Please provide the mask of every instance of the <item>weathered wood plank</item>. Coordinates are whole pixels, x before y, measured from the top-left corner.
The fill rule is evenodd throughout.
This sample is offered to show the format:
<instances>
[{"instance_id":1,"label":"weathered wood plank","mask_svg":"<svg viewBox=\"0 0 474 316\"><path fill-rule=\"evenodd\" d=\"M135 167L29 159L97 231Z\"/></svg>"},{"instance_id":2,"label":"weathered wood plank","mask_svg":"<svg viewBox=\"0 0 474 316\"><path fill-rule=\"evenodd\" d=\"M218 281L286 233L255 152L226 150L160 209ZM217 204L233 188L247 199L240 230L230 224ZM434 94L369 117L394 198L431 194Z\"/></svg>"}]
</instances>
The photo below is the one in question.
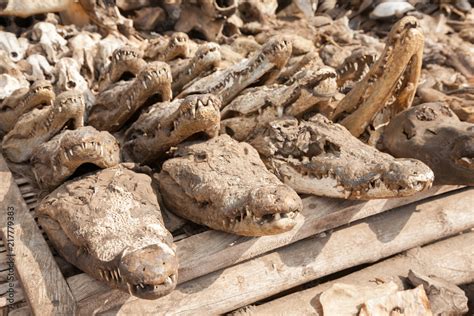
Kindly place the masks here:
<instances>
[{"instance_id":1,"label":"weathered wood plank","mask_svg":"<svg viewBox=\"0 0 474 316\"><path fill-rule=\"evenodd\" d=\"M220 271L215 272L179 285L176 290L169 295L153 301L142 300L132 297L127 297L117 291L84 300L78 303L78 314L87 316L93 312L108 311L114 314L154 314L177 313L185 315L224 313L249 304L293 287L332 273L360 264L373 262L400 252L461 232L474 226L474 213L471 208L474 203L474 187L445 196L441 199L431 200L409 205L381 214L376 215L343 228L338 229L324 237L316 236L298 242L273 252Z\"/></svg>"},{"instance_id":2,"label":"weathered wood plank","mask_svg":"<svg viewBox=\"0 0 474 316\"><path fill-rule=\"evenodd\" d=\"M392 281L403 287L402 278L406 278L410 269L426 275L435 275L458 285L474 282L474 231L441 241L424 247L411 249L405 253L353 273L341 278L324 283L303 291L297 292L249 309L247 313L243 312L239 313L240 316L249 315L308 315L317 312L322 315L321 307L318 303L319 294L328 289L335 283L340 283L367 286L376 286L376 280L381 280L387 282Z\"/></svg>"},{"instance_id":3,"label":"weathered wood plank","mask_svg":"<svg viewBox=\"0 0 474 316\"><path fill-rule=\"evenodd\" d=\"M22 285L27 300L35 315L74 315L76 304L71 292L52 256L50 250L29 211L3 157L0 154L0 229L5 246L14 256L14 266L18 277Z\"/></svg>"},{"instance_id":4,"label":"weathered wood plank","mask_svg":"<svg viewBox=\"0 0 474 316\"><path fill-rule=\"evenodd\" d=\"M327 230L397 207L461 188L460 186L441 186L408 198L385 200L357 201L349 201L311 196L303 199L304 209L295 228L289 232L273 236L267 236L256 238L244 237L213 230L192 236L177 242L178 254L180 264L178 284L184 282L252 258L259 255ZM78 301L94 296L101 292L110 291L100 282L95 280L84 274L80 274L67 279L74 296Z\"/></svg>"}]
</instances>

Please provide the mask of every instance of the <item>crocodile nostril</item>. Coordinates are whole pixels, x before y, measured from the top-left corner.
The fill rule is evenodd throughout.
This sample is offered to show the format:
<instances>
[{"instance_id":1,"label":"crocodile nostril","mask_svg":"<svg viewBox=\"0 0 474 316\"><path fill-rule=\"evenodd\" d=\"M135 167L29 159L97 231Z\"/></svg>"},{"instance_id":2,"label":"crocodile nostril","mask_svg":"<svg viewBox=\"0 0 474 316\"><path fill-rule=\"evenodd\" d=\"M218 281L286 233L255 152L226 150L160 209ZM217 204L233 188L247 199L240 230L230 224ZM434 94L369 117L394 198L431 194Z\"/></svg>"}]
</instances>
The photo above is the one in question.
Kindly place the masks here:
<instances>
[{"instance_id":1,"label":"crocodile nostril","mask_svg":"<svg viewBox=\"0 0 474 316\"><path fill-rule=\"evenodd\" d=\"M72 89L76 87L76 83L73 81L68 81L66 85L68 89Z\"/></svg>"}]
</instances>

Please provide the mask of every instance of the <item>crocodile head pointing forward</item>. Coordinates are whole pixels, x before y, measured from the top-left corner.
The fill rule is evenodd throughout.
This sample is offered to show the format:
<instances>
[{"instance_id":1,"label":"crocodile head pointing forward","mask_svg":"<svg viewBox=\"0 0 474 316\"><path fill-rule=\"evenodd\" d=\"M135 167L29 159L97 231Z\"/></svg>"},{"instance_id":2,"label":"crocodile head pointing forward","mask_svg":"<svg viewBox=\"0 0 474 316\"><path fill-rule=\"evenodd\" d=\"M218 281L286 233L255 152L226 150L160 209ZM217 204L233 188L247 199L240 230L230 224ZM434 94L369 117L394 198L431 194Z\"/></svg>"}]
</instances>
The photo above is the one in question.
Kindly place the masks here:
<instances>
[{"instance_id":1,"label":"crocodile head pointing forward","mask_svg":"<svg viewBox=\"0 0 474 316\"><path fill-rule=\"evenodd\" d=\"M169 209L178 215L200 224L216 229L247 236L257 236L277 234L292 229L296 223L295 218L302 207L302 202L298 195L289 187L280 182L275 176L266 169L257 152L247 143L240 143L234 140L227 135L221 135L205 142L195 143L184 143L180 145L175 153L175 157L164 162L162 169L157 179L159 183L164 202Z\"/></svg>"},{"instance_id":2,"label":"crocodile head pointing forward","mask_svg":"<svg viewBox=\"0 0 474 316\"><path fill-rule=\"evenodd\" d=\"M138 111L145 106L148 100L156 95L160 96L162 101L168 101L172 99L171 84L171 72L170 68L166 63L160 62L153 62L148 64L140 71L135 79L131 81L119 82L108 89L100 93L96 100L96 104L92 108L89 115L88 123L92 126L99 130L105 130L113 132L119 129Z\"/></svg>"},{"instance_id":3,"label":"crocodile head pointing forward","mask_svg":"<svg viewBox=\"0 0 474 316\"><path fill-rule=\"evenodd\" d=\"M383 145L385 150L396 157L409 157L421 160L434 170L436 184L474 185L474 124L460 121L459 119L445 103L426 103L411 108L397 115L386 128L383 137Z\"/></svg>"},{"instance_id":4,"label":"crocodile head pointing forward","mask_svg":"<svg viewBox=\"0 0 474 316\"><path fill-rule=\"evenodd\" d=\"M200 94L211 93L220 96L222 103L222 107L226 105L244 89L250 85L257 83L271 83L277 78L281 70L287 63L292 51L291 43L286 39L279 36L268 41L262 48L249 59L245 59L234 65L221 71L218 71L193 83L177 96L182 97L192 94Z\"/></svg>"},{"instance_id":5,"label":"crocodile head pointing forward","mask_svg":"<svg viewBox=\"0 0 474 316\"><path fill-rule=\"evenodd\" d=\"M220 100L216 97L207 93L206 95L193 95L189 96L184 99L176 99L170 102L157 103L139 117L125 133L125 141L124 149L133 157L135 162L149 163L159 159L172 147L176 146L190 137L199 133L203 133L212 138L218 134L220 118Z\"/></svg>"},{"instance_id":6,"label":"crocodile head pointing forward","mask_svg":"<svg viewBox=\"0 0 474 316\"><path fill-rule=\"evenodd\" d=\"M149 176L133 172L122 165L118 165L65 183L43 199L37 208L39 222L46 232L55 249L68 261L91 276L106 283L110 286L144 299L155 299L171 292L176 287L178 266L175 247L170 233L164 227L159 205Z\"/></svg>"},{"instance_id":7,"label":"crocodile head pointing forward","mask_svg":"<svg viewBox=\"0 0 474 316\"><path fill-rule=\"evenodd\" d=\"M21 115L37 107L44 105L49 105L55 100L55 95L51 82L44 80L38 80L31 85L29 89L24 88L16 90L14 93L3 101L0 106L0 132L9 132L14 126Z\"/></svg>"},{"instance_id":8,"label":"crocodile head pointing forward","mask_svg":"<svg viewBox=\"0 0 474 316\"><path fill-rule=\"evenodd\" d=\"M73 130L67 130L57 135L47 142L42 144L34 150L31 160L33 168L33 172L38 183L41 188L53 188L65 181L70 176L82 165L87 164L92 164L101 168L107 168L117 165L120 161L120 152L119 145L115 138L108 132L100 132L89 126Z\"/></svg>"},{"instance_id":9,"label":"crocodile head pointing forward","mask_svg":"<svg viewBox=\"0 0 474 316\"><path fill-rule=\"evenodd\" d=\"M349 133L343 126L334 123L318 113L308 121L300 121L291 118L275 120L256 132L251 136L250 143L259 152L268 168L276 174L280 179L298 192L323 196L354 199L366 199L400 197L414 194L430 187L434 177L433 172L422 162L412 159L396 159L389 155L380 152L373 147L363 143Z\"/></svg>"},{"instance_id":10,"label":"crocodile head pointing forward","mask_svg":"<svg viewBox=\"0 0 474 316\"><path fill-rule=\"evenodd\" d=\"M83 94L74 90L70 90L62 93L57 96L53 104L40 108L36 108L20 117L19 121L15 124L14 128L3 138L2 146L5 156L13 162L19 163L27 161L36 147L49 140L67 126L78 128L84 126L84 120L85 106Z\"/></svg>"}]
</instances>

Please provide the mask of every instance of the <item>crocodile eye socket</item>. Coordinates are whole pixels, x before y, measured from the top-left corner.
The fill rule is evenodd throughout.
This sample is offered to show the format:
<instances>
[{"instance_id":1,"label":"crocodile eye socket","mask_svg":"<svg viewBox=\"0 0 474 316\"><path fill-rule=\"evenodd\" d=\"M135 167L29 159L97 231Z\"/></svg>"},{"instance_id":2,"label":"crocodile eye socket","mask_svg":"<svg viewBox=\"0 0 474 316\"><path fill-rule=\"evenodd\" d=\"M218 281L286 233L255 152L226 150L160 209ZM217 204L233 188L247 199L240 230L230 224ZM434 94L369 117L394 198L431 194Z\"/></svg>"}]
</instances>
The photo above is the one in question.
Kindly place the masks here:
<instances>
[{"instance_id":1,"label":"crocodile eye socket","mask_svg":"<svg viewBox=\"0 0 474 316\"><path fill-rule=\"evenodd\" d=\"M67 84L66 83L68 89L72 89L76 87L76 83L73 81L68 81Z\"/></svg>"},{"instance_id":2,"label":"crocodile eye socket","mask_svg":"<svg viewBox=\"0 0 474 316\"><path fill-rule=\"evenodd\" d=\"M16 52L11 52L11 56L14 58L17 58L18 57L18 53Z\"/></svg>"}]
</instances>

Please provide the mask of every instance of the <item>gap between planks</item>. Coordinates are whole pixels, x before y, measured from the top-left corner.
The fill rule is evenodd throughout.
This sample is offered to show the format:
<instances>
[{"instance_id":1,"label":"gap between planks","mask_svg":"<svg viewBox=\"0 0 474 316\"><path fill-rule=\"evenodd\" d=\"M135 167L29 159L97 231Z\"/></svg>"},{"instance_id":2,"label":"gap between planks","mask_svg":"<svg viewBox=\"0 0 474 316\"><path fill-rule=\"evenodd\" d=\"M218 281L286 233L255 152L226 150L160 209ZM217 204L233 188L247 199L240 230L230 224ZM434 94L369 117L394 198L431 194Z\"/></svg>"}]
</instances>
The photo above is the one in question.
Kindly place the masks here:
<instances>
[{"instance_id":1,"label":"gap between planks","mask_svg":"<svg viewBox=\"0 0 474 316\"><path fill-rule=\"evenodd\" d=\"M78 315L88 315L95 312L109 311L105 314L128 314L132 313L153 314L180 313L184 315L224 313L254 302L307 282L360 264L369 263L424 244L459 233L474 226L474 212L468 208L474 204L474 188L459 190L440 199L428 199L419 203L409 205L353 223L349 226L338 229L324 237L311 237L270 253L226 269L205 275L197 279L178 285L177 289L169 295L153 301L141 300L118 291L110 291L78 302ZM204 242L200 248L208 247Z\"/></svg>"},{"instance_id":2,"label":"gap between planks","mask_svg":"<svg viewBox=\"0 0 474 316\"><path fill-rule=\"evenodd\" d=\"M277 299L258 306L253 306L237 314L240 316L251 315L308 315L318 313L322 316L322 309L319 303L319 295L336 283L358 285L366 287L377 286L377 281L389 282L393 280L402 290L404 285L402 280L407 278L410 269L426 275L434 275L458 285L474 282L474 232L468 232L424 247L411 249L405 253L378 263L338 279L327 282L306 290L297 292Z\"/></svg>"}]
</instances>

